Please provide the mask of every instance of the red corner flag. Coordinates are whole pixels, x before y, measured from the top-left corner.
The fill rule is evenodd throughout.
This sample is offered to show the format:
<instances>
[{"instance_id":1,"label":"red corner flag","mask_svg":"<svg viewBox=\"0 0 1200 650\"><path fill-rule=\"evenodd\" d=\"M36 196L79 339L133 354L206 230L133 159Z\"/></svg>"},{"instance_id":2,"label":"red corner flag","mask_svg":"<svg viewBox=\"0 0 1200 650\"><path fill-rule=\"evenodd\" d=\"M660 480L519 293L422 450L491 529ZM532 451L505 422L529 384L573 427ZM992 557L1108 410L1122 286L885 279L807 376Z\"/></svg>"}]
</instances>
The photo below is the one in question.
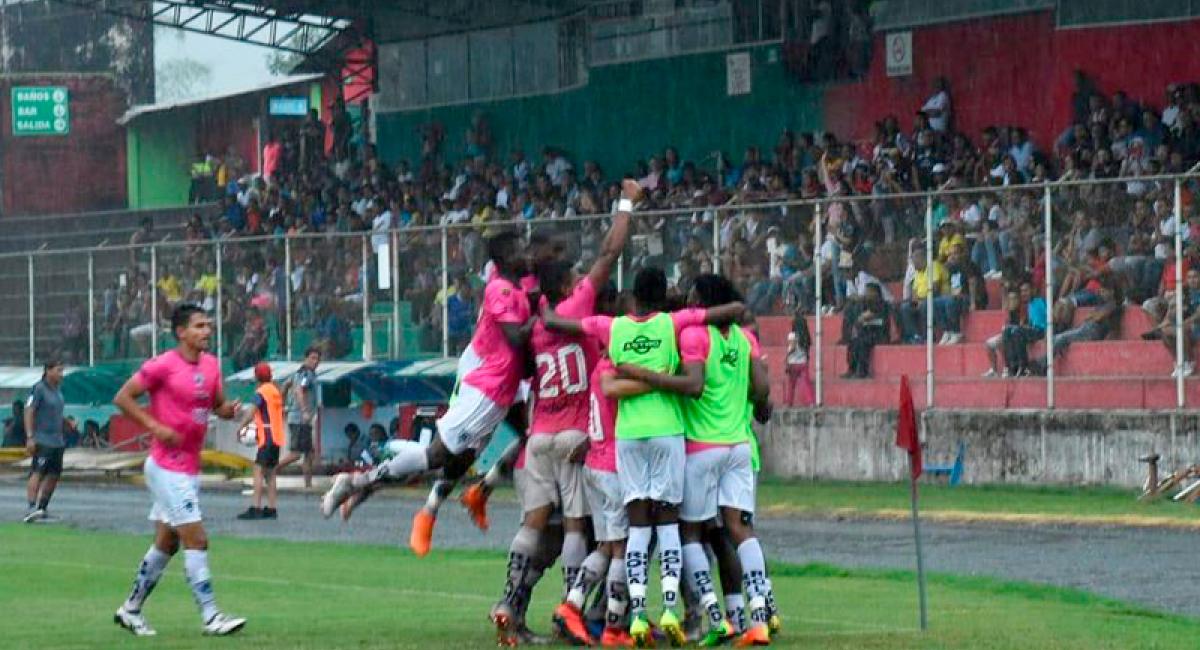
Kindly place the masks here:
<instances>
[{"instance_id":1,"label":"red corner flag","mask_svg":"<svg viewBox=\"0 0 1200 650\"><path fill-rule=\"evenodd\" d=\"M921 450L912 395L907 375L902 375L900 387L899 406L899 412L895 442L895 445L908 451L910 458L910 468L912 480L916 480L923 472Z\"/></svg>"}]
</instances>

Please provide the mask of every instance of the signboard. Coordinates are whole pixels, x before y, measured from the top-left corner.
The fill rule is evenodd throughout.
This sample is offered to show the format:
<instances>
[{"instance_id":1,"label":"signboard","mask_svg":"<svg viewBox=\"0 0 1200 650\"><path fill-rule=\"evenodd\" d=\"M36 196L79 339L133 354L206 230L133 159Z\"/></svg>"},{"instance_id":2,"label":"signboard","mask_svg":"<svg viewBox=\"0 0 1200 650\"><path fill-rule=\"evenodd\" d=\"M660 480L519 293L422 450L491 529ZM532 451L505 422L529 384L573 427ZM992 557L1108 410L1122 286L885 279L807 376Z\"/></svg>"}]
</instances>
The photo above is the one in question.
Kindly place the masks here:
<instances>
[{"instance_id":1,"label":"signboard","mask_svg":"<svg viewBox=\"0 0 1200 650\"><path fill-rule=\"evenodd\" d=\"M12 87L11 95L12 132L14 136L58 136L70 134L69 93L67 87L45 86L43 87Z\"/></svg>"},{"instance_id":2,"label":"signboard","mask_svg":"<svg viewBox=\"0 0 1200 650\"><path fill-rule=\"evenodd\" d=\"M302 117L307 115L309 110L307 97L271 97L269 100L269 114L276 116L298 116Z\"/></svg>"},{"instance_id":3,"label":"signboard","mask_svg":"<svg viewBox=\"0 0 1200 650\"><path fill-rule=\"evenodd\" d=\"M750 94L752 89L751 66L750 54L745 52L727 55L727 94L730 96Z\"/></svg>"},{"instance_id":4,"label":"signboard","mask_svg":"<svg viewBox=\"0 0 1200 650\"><path fill-rule=\"evenodd\" d=\"M912 32L908 31L889 33L885 40L886 75L890 77L907 76L912 75L913 67Z\"/></svg>"}]
</instances>

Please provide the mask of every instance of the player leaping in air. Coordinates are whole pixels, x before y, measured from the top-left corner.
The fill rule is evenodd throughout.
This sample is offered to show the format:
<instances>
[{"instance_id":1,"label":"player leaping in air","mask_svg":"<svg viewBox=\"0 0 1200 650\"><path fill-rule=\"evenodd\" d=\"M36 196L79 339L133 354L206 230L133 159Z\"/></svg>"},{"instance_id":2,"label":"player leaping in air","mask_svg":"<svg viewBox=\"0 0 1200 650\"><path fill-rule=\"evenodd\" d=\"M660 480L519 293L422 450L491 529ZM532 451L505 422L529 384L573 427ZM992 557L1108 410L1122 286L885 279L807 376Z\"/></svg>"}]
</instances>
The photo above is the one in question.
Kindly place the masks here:
<instances>
[{"instance_id":1,"label":"player leaping in air","mask_svg":"<svg viewBox=\"0 0 1200 650\"><path fill-rule=\"evenodd\" d=\"M321 513L328 518L349 498L386 480L403 480L433 470L441 469L484 444L505 416L515 397L525 366L524 352L533 323L528 297L518 284L525 271L525 261L518 234L506 231L487 240L488 252L496 271L485 287L483 303L471 343L460 357L457 370L457 392L445 414L437 422L437 434L428 446L410 440L396 448L392 458L367 472L338 474L321 501ZM423 508L414 517L412 539L430 539L436 518L431 510ZM413 549L422 555L428 551L428 544Z\"/></svg>"}]
</instances>

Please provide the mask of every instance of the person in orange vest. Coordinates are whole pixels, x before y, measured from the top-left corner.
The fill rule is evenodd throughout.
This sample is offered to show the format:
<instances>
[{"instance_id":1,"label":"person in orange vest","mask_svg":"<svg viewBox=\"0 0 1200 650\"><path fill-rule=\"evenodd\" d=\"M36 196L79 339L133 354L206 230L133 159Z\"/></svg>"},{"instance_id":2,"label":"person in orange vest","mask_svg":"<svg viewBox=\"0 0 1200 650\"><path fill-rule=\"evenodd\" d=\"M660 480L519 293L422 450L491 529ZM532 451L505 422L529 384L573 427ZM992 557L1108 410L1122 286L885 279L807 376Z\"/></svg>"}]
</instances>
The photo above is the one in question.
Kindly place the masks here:
<instances>
[{"instance_id":1,"label":"person in orange vest","mask_svg":"<svg viewBox=\"0 0 1200 650\"><path fill-rule=\"evenodd\" d=\"M257 452L255 460L253 479L253 504L236 518L243 520L277 519L277 467L279 463L281 449L285 442L284 395L272 381L271 366L263 361L254 366L255 377L258 382L251 404L251 408L241 420L239 430L254 422L257 433ZM267 489L267 507L261 507L264 481Z\"/></svg>"}]
</instances>

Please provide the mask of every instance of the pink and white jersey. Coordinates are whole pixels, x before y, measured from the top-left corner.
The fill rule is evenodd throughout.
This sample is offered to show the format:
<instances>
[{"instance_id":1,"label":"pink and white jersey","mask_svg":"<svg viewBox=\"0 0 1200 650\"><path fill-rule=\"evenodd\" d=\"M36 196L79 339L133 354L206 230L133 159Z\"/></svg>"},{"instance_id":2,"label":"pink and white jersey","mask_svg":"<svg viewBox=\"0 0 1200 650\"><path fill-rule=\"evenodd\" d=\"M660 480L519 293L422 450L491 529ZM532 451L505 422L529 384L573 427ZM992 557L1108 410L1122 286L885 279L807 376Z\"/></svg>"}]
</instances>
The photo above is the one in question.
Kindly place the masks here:
<instances>
[{"instance_id":1,"label":"pink and white jersey","mask_svg":"<svg viewBox=\"0 0 1200 650\"><path fill-rule=\"evenodd\" d=\"M554 434L569 430L586 431L589 417L589 376L599 357L599 348L594 339L557 332L549 329L539 320L534 325L531 335L531 346L536 363L534 384L537 388L530 431L532 435ZM556 313L565 318L580 319L593 315L595 308L596 290L590 278L586 277L577 283L572 293L555 307Z\"/></svg>"},{"instance_id":2,"label":"pink and white jersey","mask_svg":"<svg viewBox=\"0 0 1200 650\"><path fill-rule=\"evenodd\" d=\"M496 275L486 284L482 306L471 343L460 362L460 369L465 368L461 381L476 388L500 408L508 408L512 403L524 370L524 366L520 351L514 349L509 344L502 329L501 324L523 324L530 318L531 310L526 293L504 278Z\"/></svg>"},{"instance_id":3,"label":"pink and white jersey","mask_svg":"<svg viewBox=\"0 0 1200 650\"><path fill-rule=\"evenodd\" d=\"M707 363L711 348L711 336L708 326L693 326L684 330L680 337L681 363ZM685 444L686 454L693 454L708 449L725 446L730 446L720 443L686 440ZM761 347L755 335L748 329L743 328L742 332L748 341L753 359L763 359Z\"/></svg>"},{"instance_id":4,"label":"pink and white jersey","mask_svg":"<svg viewBox=\"0 0 1200 650\"><path fill-rule=\"evenodd\" d=\"M138 381L149 394L150 402L148 412L154 419L182 436L178 444L170 446L154 438L151 443L150 455L161 469L193 475L199 474L201 452L207 431L209 416L222 383L218 362L214 355L203 352L195 364L188 361L173 349L145 362L135 375Z\"/></svg>"},{"instance_id":5,"label":"pink and white jersey","mask_svg":"<svg viewBox=\"0 0 1200 650\"><path fill-rule=\"evenodd\" d=\"M598 342L603 350L608 348L611 338L611 328L614 318L610 316L601 315L583 318L581 322L585 334ZM689 308L669 313L673 323L677 342L679 341L683 330L689 327L700 326L704 325L707 310L702 308ZM629 317L640 322L647 320L655 316L658 312L652 312L640 317L629 315Z\"/></svg>"},{"instance_id":6,"label":"pink and white jersey","mask_svg":"<svg viewBox=\"0 0 1200 650\"><path fill-rule=\"evenodd\" d=\"M617 402L604 395L601 389L602 376L615 374L615 368L606 355L599 360L591 376L590 407L588 431L590 442L585 459L585 466L596 471L616 473L616 453L615 430Z\"/></svg>"}]
</instances>

